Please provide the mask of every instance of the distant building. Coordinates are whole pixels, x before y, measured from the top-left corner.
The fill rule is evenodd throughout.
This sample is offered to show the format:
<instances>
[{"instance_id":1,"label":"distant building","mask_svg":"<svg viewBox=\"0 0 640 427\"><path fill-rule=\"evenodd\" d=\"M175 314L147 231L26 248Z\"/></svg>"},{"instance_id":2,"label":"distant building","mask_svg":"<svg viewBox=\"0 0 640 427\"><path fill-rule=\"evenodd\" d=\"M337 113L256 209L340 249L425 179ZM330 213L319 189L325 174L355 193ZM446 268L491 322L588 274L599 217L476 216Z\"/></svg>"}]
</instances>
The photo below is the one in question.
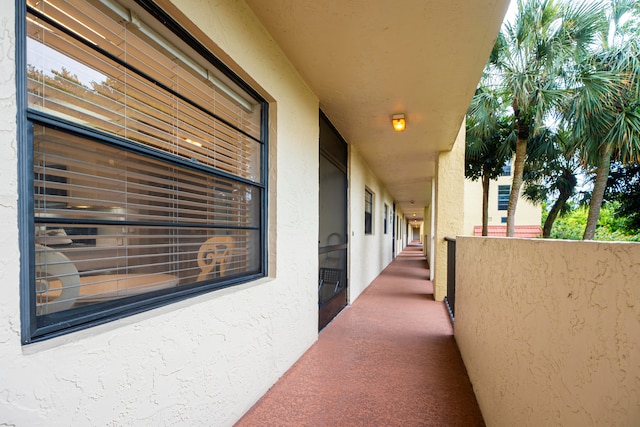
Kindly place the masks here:
<instances>
[{"instance_id":1,"label":"distant building","mask_svg":"<svg viewBox=\"0 0 640 427\"><path fill-rule=\"evenodd\" d=\"M496 180L491 180L489 188L488 224L488 236L506 236L507 210L513 175L511 161L504 166L502 175ZM476 181L465 180L464 235L482 236L482 184L480 180ZM528 238L541 236L542 232L541 225L541 218L542 210L540 204L533 204L521 196L516 209L516 227L514 237Z\"/></svg>"}]
</instances>

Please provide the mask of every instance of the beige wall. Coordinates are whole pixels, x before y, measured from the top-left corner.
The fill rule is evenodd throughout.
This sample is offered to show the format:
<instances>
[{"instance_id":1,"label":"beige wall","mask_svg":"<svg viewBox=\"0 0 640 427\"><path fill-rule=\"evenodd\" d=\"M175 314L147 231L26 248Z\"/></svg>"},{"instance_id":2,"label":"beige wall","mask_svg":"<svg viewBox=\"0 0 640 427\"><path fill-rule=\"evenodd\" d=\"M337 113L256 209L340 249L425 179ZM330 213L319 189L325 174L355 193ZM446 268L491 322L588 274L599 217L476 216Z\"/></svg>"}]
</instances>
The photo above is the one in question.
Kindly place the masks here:
<instances>
[{"instance_id":1,"label":"beige wall","mask_svg":"<svg viewBox=\"0 0 640 427\"><path fill-rule=\"evenodd\" d=\"M3 286L0 301L0 424L30 426L61 425L231 425L282 375L317 338L317 215L308 215L318 210L318 101L244 3L233 0L176 0L182 11L216 43L209 46L240 74L252 77L255 86L271 101L270 206L269 252L271 278L221 290L118 321L24 347L20 341L18 232L17 228L16 107L14 60L14 2L4 2L0 15L0 106L2 113L0 123L0 243L0 282Z\"/></svg>"},{"instance_id":2,"label":"beige wall","mask_svg":"<svg viewBox=\"0 0 640 427\"><path fill-rule=\"evenodd\" d=\"M392 230L388 228L388 233L384 235L383 228L384 203L388 205L391 211L393 204L393 200L379 180L368 167L354 146L350 145L349 150L349 278L348 286L349 302L353 302L392 260ZM374 193L373 231L371 235L364 235L364 203L365 187ZM397 213L402 215L402 211Z\"/></svg>"},{"instance_id":3,"label":"beige wall","mask_svg":"<svg viewBox=\"0 0 640 427\"><path fill-rule=\"evenodd\" d=\"M476 181L465 180L464 201L464 235L474 236L474 226L482 226L482 185L480 180ZM488 208L488 225L507 225L501 222L502 218L507 216L507 210L498 210L498 185L512 185L512 175L510 176L502 176L490 182ZM518 202L516 210L515 225L541 225L542 210L541 205L532 203L521 197Z\"/></svg>"},{"instance_id":4,"label":"beige wall","mask_svg":"<svg viewBox=\"0 0 640 427\"><path fill-rule=\"evenodd\" d=\"M451 151L440 153L436 167L437 172L434 210L435 216L435 265L432 265L432 270L434 282L434 296L437 301L442 301L446 295L447 289L447 243L443 238L448 237L455 237L462 233L464 222L463 206L460 202L464 196L464 169L465 147L465 125L463 121L454 145Z\"/></svg>"},{"instance_id":5,"label":"beige wall","mask_svg":"<svg viewBox=\"0 0 640 427\"><path fill-rule=\"evenodd\" d=\"M428 261L432 250L431 251L432 234L432 229L431 225L432 220L431 215L431 203L428 206L424 208L423 219L424 217L423 226L423 253Z\"/></svg>"},{"instance_id":6,"label":"beige wall","mask_svg":"<svg viewBox=\"0 0 640 427\"><path fill-rule=\"evenodd\" d=\"M572 242L568 241L459 237L457 241L457 281L455 335L487 425L492 426L640 426L640 266L640 244L631 243Z\"/></svg>"}]
</instances>

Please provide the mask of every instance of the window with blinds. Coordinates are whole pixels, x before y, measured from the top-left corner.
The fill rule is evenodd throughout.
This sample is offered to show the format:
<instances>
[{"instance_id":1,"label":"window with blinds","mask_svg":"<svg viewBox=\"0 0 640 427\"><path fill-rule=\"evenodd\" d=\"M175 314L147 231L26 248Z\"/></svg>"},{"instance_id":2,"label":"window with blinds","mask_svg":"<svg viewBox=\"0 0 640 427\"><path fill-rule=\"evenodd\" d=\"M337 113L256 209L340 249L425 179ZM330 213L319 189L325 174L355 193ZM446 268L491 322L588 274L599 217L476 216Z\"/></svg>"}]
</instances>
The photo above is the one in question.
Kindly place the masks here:
<instances>
[{"instance_id":1,"label":"window with blinds","mask_svg":"<svg viewBox=\"0 0 640 427\"><path fill-rule=\"evenodd\" d=\"M364 224L365 234L373 234L373 193L369 190L365 188L365 209L364 211L365 215L365 219Z\"/></svg>"},{"instance_id":2,"label":"window with blinds","mask_svg":"<svg viewBox=\"0 0 640 427\"><path fill-rule=\"evenodd\" d=\"M507 210L508 208L509 199L510 195L510 189L511 189L510 185L499 185L498 188L498 210Z\"/></svg>"},{"instance_id":3,"label":"window with blinds","mask_svg":"<svg viewBox=\"0 0 640 427\"><path fill-rule=\"evenodd\" d=\"M111 316L122 316L124 310L218 288L264 275L265 143L266 103L175 23L170 16L148 2L28 0L26 20L26 103L32 158L33 254L31 307L36 317L35 336Z\"/></svg>"}]
</instances>

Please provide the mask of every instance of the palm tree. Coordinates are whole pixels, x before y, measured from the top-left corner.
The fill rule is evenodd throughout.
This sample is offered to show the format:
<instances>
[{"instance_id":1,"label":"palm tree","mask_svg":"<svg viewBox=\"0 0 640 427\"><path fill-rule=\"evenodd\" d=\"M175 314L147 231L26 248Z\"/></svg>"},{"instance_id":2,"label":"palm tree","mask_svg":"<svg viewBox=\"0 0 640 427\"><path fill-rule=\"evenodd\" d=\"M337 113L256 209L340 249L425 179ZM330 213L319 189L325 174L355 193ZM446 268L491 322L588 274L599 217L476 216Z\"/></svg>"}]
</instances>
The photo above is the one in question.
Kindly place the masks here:
<instances>
[{"instance_id":1,"label":"palm tree","mask_svg":"<svg viewBox=\"0 0 640 427\"><path fill-rule=\"evenodd\" d=\"M524 175L525 185L523 195L529 200L538 203L554 198L555 199L543 226L543 238L549 238L554 223L558 215L568 212L570 208L568 200L576 194L577 181L577 175L580 169L580 164L576 154L575 144L571 137L571 133L564 129L556 133L548 132L541 135L537 144L530 144L529 162L526 166Z\"/></svg>"},{"instance_id":2,"label":"palm tree","mask_svg":"<svg viewBox=\"0 0 640 427\"><path fill-rule=\"evenodd\" d=\"M498 178L503 171L503 167L513 154L509 141L509 136L513 134L512 127L496 94L492 92L482 85L476 91L467 113L466 128L465 177L473 181L481 179L483 192L482 205L482 236L488 236L488 201L490 180Z\"/></svg>"},{"instance_id":3,"label":"palm tree","mask_svg":"<svg viewBox=\"0 0 640 427\"><path fill-rule=\"evenodd\" d=\"M494 75L494 80L503 98L511 107L513 116L517 129L517 138L514 163L514 173L507 213L507 236L513 236L515 228L515 211L523 181L523 175L528 141L544 128L544 121L557 109L566 93L566 83L567 67L571 64L573 59L583 54L592 41L600 22L597 18L599 11L598 6L587 2L567 5L559 3L554 0L518 0L518 11L513 23L506 24L498 37L489 65L488 73Z\"/></svg>"},{"instance_id":4,"label":"palm tree","mask_svg":"<svg viewBox=\"0 0 640 427\"><path fill-rule=\"evenodd\" d=\"M606 187L612 159L616 159L624 163L640 161L640 111L638 107L640 96L640 51L637 37L629 37L617 31L622 16L631 11L635 2L631 0L610 0L608 21L596 50L578 65L576 79L566 111L566 118L575 135L582 145L581 156L586 167L595 167L595 180L590 202L588 218L583 237L586 240L593 239Z\"/></svg>"}]
</instances>

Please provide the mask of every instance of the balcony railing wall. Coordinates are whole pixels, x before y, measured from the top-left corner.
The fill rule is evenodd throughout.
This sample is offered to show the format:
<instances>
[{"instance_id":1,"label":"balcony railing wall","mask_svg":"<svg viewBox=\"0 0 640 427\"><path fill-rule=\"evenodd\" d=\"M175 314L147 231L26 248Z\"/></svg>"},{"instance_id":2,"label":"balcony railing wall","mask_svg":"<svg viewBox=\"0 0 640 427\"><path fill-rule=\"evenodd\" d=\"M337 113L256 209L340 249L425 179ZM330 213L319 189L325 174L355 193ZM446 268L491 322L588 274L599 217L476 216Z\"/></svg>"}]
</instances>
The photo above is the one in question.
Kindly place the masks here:
<instances>
[{"instance_id":1,"label":"balcony railing wall","mask_svg":"<svg viewBox=\"0 0 640 427\"><path fill-rule=\"evenodd\" d=\"M457 274L455 335L487 425L503 426L574 425L640 425L640 243L571 242L551 240L457 237Z\"/></svg>"}]
</instances>

